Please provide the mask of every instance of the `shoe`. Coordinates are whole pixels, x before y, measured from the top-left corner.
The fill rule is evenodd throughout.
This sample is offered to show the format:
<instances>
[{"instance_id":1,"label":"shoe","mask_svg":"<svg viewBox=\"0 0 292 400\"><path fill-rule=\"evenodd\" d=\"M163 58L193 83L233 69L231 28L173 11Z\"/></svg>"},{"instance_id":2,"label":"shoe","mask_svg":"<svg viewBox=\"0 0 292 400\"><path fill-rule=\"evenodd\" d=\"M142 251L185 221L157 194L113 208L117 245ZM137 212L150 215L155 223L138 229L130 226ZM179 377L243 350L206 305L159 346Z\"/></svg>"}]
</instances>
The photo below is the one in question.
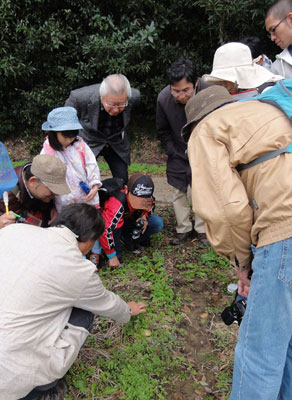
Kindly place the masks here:
<instances>
[{"instance_id":1,"label":"shoe","mask_svg":"<svg viewBox=\"0 0 292 400\"><path fill-rule=\"evenodd\" d=\"M137 255L141 255L142 254L142 250L138 247L134 248L136 249L130 250L130 251L132 254Z\"/></svg>"},{"instance_id":2,"label":"shoe","mask_svg":"<svg viewBox=\"0 0 292 400\"><path fill-rule=\"evenodd\" d=\"M89 259L96 267L98 271L100 267L99 263L100 261L100 255L96 253L92 252L91 251L89 258Z\"/></svg>"},{"instance_id":3,"label":"shoe","mask_svg":"<svg viewBox=\"0 0 292 400\"><path fill-rule=\"evenodd\" d=\"M193 231L190 231L186 233L177 233L177 235L170 240L170 244L173 245L178 245L184 242L192 237Z\"/></svg>"},{"instance_id":4,"label":"shoe","mask_svg":"<svg viewBox=\"0 0 292 400\"><path fill-rule=\"evenodd\" d=\"M66 378L63 378L59 380L56 386L46 391L42 396L38 397L38 400L62 400L65 398L66 392L68 388L68 385L65 379Z\"/></svg>"},{"instance_id":5,"label":"shoe","mask_svg":"<svg viewBox=\"0 0 292 400\"><path fill-rule=\"evenodd\" d=\"M206 233L198 233L198 239L200 243L206 246L210 246L210 244L207 238Z\"/></svg>"}]
</instances>

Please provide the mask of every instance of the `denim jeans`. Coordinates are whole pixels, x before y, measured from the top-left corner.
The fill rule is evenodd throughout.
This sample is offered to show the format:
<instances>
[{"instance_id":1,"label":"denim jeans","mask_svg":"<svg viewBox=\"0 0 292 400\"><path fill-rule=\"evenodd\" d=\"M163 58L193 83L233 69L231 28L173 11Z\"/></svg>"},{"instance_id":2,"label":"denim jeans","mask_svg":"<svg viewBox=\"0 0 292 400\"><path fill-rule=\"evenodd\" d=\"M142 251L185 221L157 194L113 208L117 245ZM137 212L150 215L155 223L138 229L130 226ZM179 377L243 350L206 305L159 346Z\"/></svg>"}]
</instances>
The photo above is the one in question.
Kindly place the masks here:
<instances>
[{"instance_id":1,"label":"denim jeans","mask_svg":"<svg viewBox=\"0 0 292 400\"><path fill-rule=\"evenodd\" d=\"M235 351L235 356L232 392L228 400L292 400L292 239L291 238L256 249L252 266L253 272L246 312L239 330L238 342Z\"/></svg>"}]
</instances>

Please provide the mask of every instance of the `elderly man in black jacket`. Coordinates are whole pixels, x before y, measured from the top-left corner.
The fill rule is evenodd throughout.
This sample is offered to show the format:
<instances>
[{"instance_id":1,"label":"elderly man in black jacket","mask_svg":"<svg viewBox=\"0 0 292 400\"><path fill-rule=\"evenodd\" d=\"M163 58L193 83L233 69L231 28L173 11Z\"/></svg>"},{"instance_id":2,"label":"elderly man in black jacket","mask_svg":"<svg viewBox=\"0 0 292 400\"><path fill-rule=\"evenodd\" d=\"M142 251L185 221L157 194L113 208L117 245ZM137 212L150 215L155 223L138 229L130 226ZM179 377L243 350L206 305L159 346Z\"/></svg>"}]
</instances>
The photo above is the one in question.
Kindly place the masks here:
<instances>
[{"instance_id":1,"label":"elderly man in black jacket","mask_svg":"<svg viewBox=\"0 0 292 400\"><path fill-rule=\"evenodd\" d=\"M177 245L192 237L193 233L193 226L190 217L191 210L187 196L187 189L191 182L191 170L186 152L187 146L181 135L181 129L186 124L185 105L190 98L201 89L207 87L197 76L195 64L192 61L181 58L171 64L167 72L168 85L159 93L157 101L156 118L156 124L157 136L165 150L168 156L167 165L167 178L168 182L173 188L173 205L177 223L176 231L177 235L169 242L173 245ZM198 239L204 244L208 244L204 228L204 222L197 216L195 216L195 230L198 235Z\"/></svg>"},{"instance_id":2,"label":"elderly man in black jacket","mask_svg":"<svg viewBox=\"0 0 292 400\"><path fill-rule=\"evenodd\" d=\"M126 184L128 180L128 165L130 165L130 147L128 139L125 132L125 129L129 122L132 108L138 104L140 99L140 94L138 90L130 87L128 79L123 74L114 74L108 76L99 84L84 87L71 91L69 98L65 101L65 106L73 106L77 111L78 117L83 128L80 135L90 147L97 158L101 154L105 159L109 166L113 176L121 178Z\"/></svg>"}]
</instances>

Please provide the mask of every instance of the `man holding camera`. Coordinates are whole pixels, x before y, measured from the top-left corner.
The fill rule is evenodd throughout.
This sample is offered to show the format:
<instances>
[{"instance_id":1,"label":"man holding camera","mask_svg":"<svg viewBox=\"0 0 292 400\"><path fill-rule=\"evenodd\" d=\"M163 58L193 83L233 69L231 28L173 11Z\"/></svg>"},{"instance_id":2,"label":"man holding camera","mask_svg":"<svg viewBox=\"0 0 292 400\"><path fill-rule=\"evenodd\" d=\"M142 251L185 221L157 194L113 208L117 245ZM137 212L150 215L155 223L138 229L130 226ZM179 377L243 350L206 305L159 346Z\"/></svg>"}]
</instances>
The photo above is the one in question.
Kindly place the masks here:
<instances>
[{"instance_id":1,"label":"man holding camera","mask_svg":"<svg viewBox=\"0 0 292 400\"><path fill-rule=\"evenodd\" d=\"M49 155L39 155L33 158L32 163L28 163L23 166L16 167L15 171L18 178L18 183L12 190L8 192L9 198L9 207L10 213L6 215L4 201L0 199L0 229L17 221L16 213L29 223L29 221L34 221L35 224L47 227L49 222L56 214L53 200L55 195L70 194L70 189L66 182L66 165L57 158Z\"/></svg>"},{"instance_id":2,"label":"man holding camera","mask_svg":"<svg viewBox=\"0 0 292 400\"><path fill-rule=\"evenodd\" d=\"M202 91L188 102L186 106L187 123L183 129L186 135L191 134L188 144L188 152L193 178L196 184L192 186L192 193L195 210L205 222L208 239L218 254L227 257L235 268L238 276L238 293L243 296L248 296L247 307L240 328L235 354L232 391L229 400L271 400L292 398L292 218L292 159L289 146L292 140L291 113L291 94L287 96L291 90L291 79L278 83L257 99L233 103L234 99L224 87L214 86ZM287 99L286 108L277 99ZM251 267L253 272L251 279L249 279Z\"/></svg>"},{"instance_id":3,"label":"man holding camera","mask_svg":"<svg viewBox=\"0 0 292 400\"><path fill-rule=\"evenodd\" d=\"M122 197L119 198L112 196L107 200L102 208L102 215L105 221L105 231L99 240L108 260L109 266L114 268L119 267L122 256L122 241L127 248L135 254L140 254L141 250L137 247L140 245L146 247L150 246L150 236L161 231L163 227L163 219L153 213L155 206L155 199L153 195L154 189L154 184L150 176L140 173L135 173L130 178L122 191L121 189Z\"/></svg>"}]
</instances>

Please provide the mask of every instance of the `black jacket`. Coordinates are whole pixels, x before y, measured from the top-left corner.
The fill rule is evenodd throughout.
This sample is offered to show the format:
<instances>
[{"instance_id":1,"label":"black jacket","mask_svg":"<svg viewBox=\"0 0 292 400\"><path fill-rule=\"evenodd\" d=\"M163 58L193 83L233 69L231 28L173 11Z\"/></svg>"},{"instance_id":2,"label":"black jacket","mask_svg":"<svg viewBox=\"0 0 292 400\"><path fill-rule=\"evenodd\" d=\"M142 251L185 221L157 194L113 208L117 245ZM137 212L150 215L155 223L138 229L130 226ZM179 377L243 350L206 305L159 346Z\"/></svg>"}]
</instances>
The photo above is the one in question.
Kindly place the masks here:
<instances>
[{"instance_id":1,"label":"black jacket","mask_svg":"<svg viewBox=\"0 0 292 400\"><path fill-rule=\"evenodd\" d=\"M140 92L136 89L132 88L132 95L128 102L128 105L122 113L123 119L123 129L115 135L106 138L98 129L98 125L101 106L99 92L100 84L95 84L71 91L69 98L65 101L65 106L73 106L77 111L78 117L83 128L80 132L80 135L89 146L96 157L99 154L105 145L109 145L123 160L128 166L130 163L130 147L128 139L124 131L129 122L132 108L138 104L140 99Z\"/></svg>"},{"instance_id":2,"label":"black jacket","mask_svg":"<svg viewBox=\"0 0 292 400\"><path fill-rule=\"evenodd\" d=\"M160 92L157 99L156 118L156 126L157 138L160 140L165 151L168 156L167 163L167 180L170 185L186 193L188 185L191 183L191 171L186 152L187 146L181 135L182 128L186 123L185 106L175 100L170 91L170 85L168 85ZM204 88L209 87L200 78L196 87L196 93Z\"/></svg>"}]
</instances>

